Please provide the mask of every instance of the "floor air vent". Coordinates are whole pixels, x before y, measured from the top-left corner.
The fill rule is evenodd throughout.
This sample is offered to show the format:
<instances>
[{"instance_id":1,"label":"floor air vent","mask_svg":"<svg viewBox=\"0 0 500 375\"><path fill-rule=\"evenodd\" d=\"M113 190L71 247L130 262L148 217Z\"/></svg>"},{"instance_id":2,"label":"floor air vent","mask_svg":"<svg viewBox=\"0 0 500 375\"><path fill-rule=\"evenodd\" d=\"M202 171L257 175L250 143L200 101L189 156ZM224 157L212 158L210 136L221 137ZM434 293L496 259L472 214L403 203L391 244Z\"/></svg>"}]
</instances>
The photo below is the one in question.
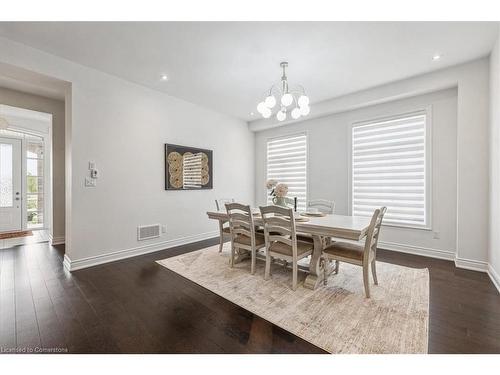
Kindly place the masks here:
<instances>
[{"instance_id":1,"label":"floor air vent","mask_svg":"<svg viewBox=\"0 0 500 375\"><path fill-rule=\"evenodd\" d=\"M137 232L138 240L145 240L160 237L160 224L152 224L154 225L149 225L139 226Z\"/></svg>"}]
</instances>

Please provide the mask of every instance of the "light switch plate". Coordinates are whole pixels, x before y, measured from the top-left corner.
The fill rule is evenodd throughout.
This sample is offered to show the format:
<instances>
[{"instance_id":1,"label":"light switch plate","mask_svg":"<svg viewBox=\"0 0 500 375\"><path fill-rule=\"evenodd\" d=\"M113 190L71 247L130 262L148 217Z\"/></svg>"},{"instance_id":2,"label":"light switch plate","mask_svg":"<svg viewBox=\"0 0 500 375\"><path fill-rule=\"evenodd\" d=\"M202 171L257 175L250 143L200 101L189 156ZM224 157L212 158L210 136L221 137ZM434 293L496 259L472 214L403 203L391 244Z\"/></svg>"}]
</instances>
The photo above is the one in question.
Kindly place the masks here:
<instances>
[{"instance_id":1,"label":"light switch plate","mask_svg":"<svg viewBox=\"0 0 500 375\"><path fill-rule=\"evenodd\" d=\"M90 163L89 161L89 170L97 169L96 168L96 163L91 161Z\"/></svg>"},{"instance_id":2,"label":"light switch plate","mask_svg":"<svg viewBox=\"0 0 500 375\"><path fill-rule=\"evenodd\" d=\"M96 187L96 180L89 177L86 177L85 180L85 187Z\"/></svg>"}]
</instances>

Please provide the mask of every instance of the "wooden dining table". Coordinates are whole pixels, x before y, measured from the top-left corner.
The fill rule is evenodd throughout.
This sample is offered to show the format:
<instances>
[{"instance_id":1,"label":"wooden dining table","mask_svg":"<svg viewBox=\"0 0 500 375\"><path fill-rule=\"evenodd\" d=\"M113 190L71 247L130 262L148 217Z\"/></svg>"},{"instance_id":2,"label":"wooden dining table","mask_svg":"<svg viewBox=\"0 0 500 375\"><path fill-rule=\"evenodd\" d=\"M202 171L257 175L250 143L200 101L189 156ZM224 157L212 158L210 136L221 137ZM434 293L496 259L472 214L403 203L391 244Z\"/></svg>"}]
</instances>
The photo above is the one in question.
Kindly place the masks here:
<instances>
[{"instance_id":1,"label":"wooden dining table","mask_svg":"<svg viewBox=\"0 0 500 375\"><path fill-rule=\"evenodd\" d=\"M311 235L314 242L314 249L308 267L308 274L304 282L304 287L311 289L317 288L323 280L324 275L332 272L333 268L326 262L321 262L321 256L325 242L324 240L332 237L358 241L363 239L366 235L370 222L370 217L365 217L351 216L332 214L328 214L324 216L307 216L305 221L296 220L296 230L298 233ZM226 211L210 211L206 213L210 219L227 222L228 218ZM263 226L263 222L260 214L254 214L254 224L257 226ZM326 271L323 267L327 267Z\"/></svg>"}]
</instances>

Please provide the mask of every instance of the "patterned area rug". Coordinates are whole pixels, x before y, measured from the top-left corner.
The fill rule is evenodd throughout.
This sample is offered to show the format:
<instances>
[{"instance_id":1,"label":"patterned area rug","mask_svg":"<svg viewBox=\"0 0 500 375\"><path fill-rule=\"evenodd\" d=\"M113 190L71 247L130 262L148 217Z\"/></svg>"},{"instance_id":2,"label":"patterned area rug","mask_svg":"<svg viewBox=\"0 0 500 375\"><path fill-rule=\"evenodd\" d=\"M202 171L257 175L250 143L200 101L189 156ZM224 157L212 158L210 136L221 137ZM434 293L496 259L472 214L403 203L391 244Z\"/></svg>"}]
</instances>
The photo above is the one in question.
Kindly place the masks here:
<instances>
[{"instance_id":1,"label":"patterned area rug","mask_svg":"<svg viewBox=\"0 0 500 375\"><path fill-rule=\"evenodd\" d=\"M257 261L256 275L251 275L249 261L236 264L232 270L229 266L229 251L227 243L223 252L218 254L218 245L197 251L158 261L163 266L282 328L331 353L427 353L428 343L429 299L429 274L427 269L415 269L377 261L378 286L371 284L371 299L364 298L361 267L341 263L339 275L330 275L327 286L322 285L314 291L300 285L295 292L291 290L291 271L279 265L273 265L271 280L263 280L265 262ZM306 274L300 273L299 279L302 283Z\"/></svg>"}]
</instances>

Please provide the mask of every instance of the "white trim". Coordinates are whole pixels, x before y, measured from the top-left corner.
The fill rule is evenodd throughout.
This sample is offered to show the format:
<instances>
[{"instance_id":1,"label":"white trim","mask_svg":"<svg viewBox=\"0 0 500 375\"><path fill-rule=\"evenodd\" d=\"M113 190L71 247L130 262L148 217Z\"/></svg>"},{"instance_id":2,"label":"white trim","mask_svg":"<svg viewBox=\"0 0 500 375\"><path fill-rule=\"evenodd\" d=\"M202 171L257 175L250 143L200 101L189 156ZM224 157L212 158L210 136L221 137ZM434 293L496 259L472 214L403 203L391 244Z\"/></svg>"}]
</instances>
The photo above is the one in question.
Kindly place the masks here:
<instances>
[{"instance_id":1,"label":"white trim","mask_svg":"<svg viewBox=\"0 0 500 375\"><path fill-rule=\"evenodd\" d=\"M109 253L91 257L75 260L71 260L65 253L63 265L65 269L71 272L77 270L102 264L150 253L167 249L178 246L212 238L219 236L219 230L215 231L189 236L179 238L150 244L133 248L116 251Z\"/></svg>"},{"instance_id":2,"label":"white trim","mask_svg":"<svg viewBox=\"0 0 500 375\"><path fill-rule=\"evenodd\" d=\"M500 294L500 276L494 269L491 264L488 264L488 270L487 272L491 280L497 289Z\"/></svg>"},{"instance_id":3,"label":"white trim","mask_svg":"<svg viewBox=\"0 0 500 375\"><path fill-rule=\"evenodd\" d=\"M484 261L480 261L463 258L461 258L457 256L454 261L457 268L461 268L470 270L483 272L487 272L488 268L488 263Z\"/></svg>"},{"instance_id":4,"label":"white trim","mask_svg":"<svg viewBox=\"0 0 500 375\"><path fill-rule=\"evenodd\" d=\"M65 236L52 236L52 234L49 234L49 241L50 245L56 245L65 244Z\"/></svg>"},{"instance_id":5,"label":"white trim","mask_svg":"<svg viewBox=\"0 0 500 375\"><path fill-rule=\"evenodd\" d=\"M378 248L393 251L405 253L422 256L440 259L451 260L455 260L455 252L450 250L445 250L429 248L397 243L392 242L378 241Z\"/></svg>"}]
</instances>

